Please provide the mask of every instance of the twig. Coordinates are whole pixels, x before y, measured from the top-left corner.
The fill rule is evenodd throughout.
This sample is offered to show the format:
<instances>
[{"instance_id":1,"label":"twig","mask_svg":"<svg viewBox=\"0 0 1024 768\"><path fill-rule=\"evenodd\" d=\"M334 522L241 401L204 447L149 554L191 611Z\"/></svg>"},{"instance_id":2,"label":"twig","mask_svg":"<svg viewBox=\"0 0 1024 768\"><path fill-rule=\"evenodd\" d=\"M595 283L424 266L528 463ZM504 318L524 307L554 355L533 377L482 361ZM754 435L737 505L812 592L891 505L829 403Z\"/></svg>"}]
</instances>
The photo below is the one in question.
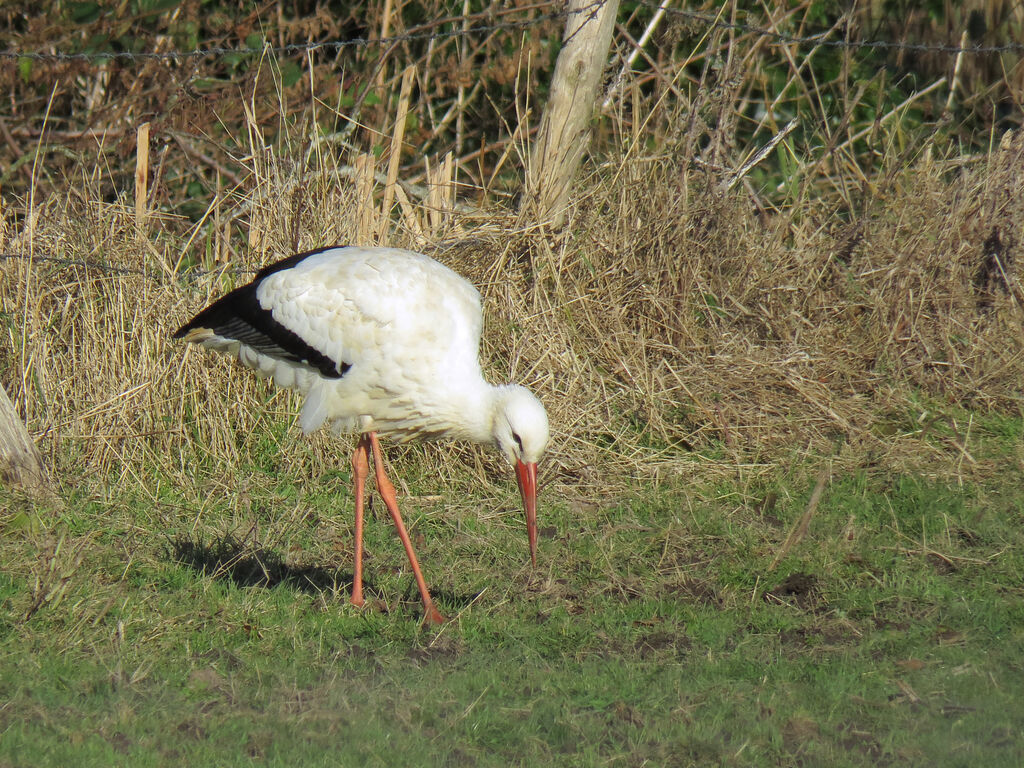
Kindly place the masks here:
<instances>
[{"instance_id":1,"label":"twig","mask_svg":"<svg viewBox=\"0 0 1024 768\"><path fill-rule=\"evenodd\" d=\"M455 149L456 155L462 155L464 143L465 116L466 98L465 87L460 76L457 94L456 105L457 109L456 114ZM460 67L466 63L466 52L463 38L458 41L457 47L459 51L459 63ZM470 0L464 0L463 9L463 15L467 16L470 9ZM468 21L464 19L463 24L463 31L468 30Z\"/></svg>"},{"instance_id":2,"label":"twig","mask_svg":"<svg viewBox=\"0 0 1024 768\"><path fill-rule=\"evenodd\" d=\"M135 221L137 232L140 236L144 235L147 213L148 184L150 147L150 122L145 122L139 125L137 132L136 152L135 189Z\"/></svg>"},{"instance_id":3,"label":"twig","mask_svg":"<svg viewBox=\"0 0 1024 768\"><path fill-rule=\"evenodd\" d=\"M12 137L34 139L43 135L44 131L49 139L76 140L86 139L96 141L102 141L107 138L122 137L129 129L125 127L109 127L80 129L76 130L26 127L11 128L10 133Z\"/></svg>"},{"instance_id":4,"label":"twig","mask_svg":"<svg viewBox=\"0 0 1024 768\"><path fill-rule=\"evenodd\" d=\"M956 92L960 83L960 75L968 34L967 30L964 30L961 37L960 44L960 50L956 57L952 76L950 80L950 89L942 114L943 119L948 117L951 111Z\"/></svg>"},{"instance_id":5,"label":"twig","mask_svg":"<svg viewBox=\"0 0 1024 768\"><path fill-rule=\"evenodd\" d=\"M907 556L931 556L937 558L950 565L954 566L958 563L964 563L976 565L989 565L1006 551L1001 550L984 559L945 554L926 546L918 547L906 547L898 546L880 546L879 551L890 551Z\"/></svg>"},{"instance_id":6,"label":"twig","mask_svg":"<svg viewBox=\"0 0 1024 768\"><path fill-rule=\"evenodd\" d=\"M913 94L906 99L877 121L879 125L883 124L898 114L909 105L940 87L947 82L945 77L934 82L922 90ZM855 142L872 132L875 128L875 123L863 129L837 147L836 152L841 151Z\"/></svg>"},{"instance_id":7,"label":"twig","mask_svg":"<svg viewBox=\"0 0 1024 768\"><path fill-rule=\"evenodd\" d=\"M814 514L820 501L829 473L827 465L820 471L814 490L803 515L796 525L790 532L786 540L768 568L770 573L795 545L801 541L807 533L810 521Z\"/></svg>"},{"instance_id":8,"label":"twig","mask_svg":"<svg viewBox=\"0 0 1024 768\"><path fill-rule=\"evenodd\" d=\"M433 129L431 138L425 143L420 151L420 154L427 154L434 143L437 137L441 135L448 126L452 119L462 112L468 104L472 102L482 89L484 81L482 79L477 81L470 91L468 95L462 96L463 90L460 86L460 98L454 101L441 119Z\"/></svg>"},{"instance_id":9,"label":"twig","mask_svg":"<svg viewBox=\"0 0 1024 768\"><path fill-rule=\"evenodd\" d=\"M721 186L723 191L729 191L746 176L749 171L765 159L774 149L782 141L796 128L798 121L793 119L763 147L749 159Z\"/></svg>"},{"instance_id":10,"label":"twig","mask_svg":"<svg viewBox=\"0 0 1024 768\"><path fill-rule=\"evenodd\" d=\"M184 153L196 160L198 160L217 171L231 182L235 187L242 187L244 183L243 179L237 174L223 164L191 145L188 136L175 132L169 132L169 135L174 139Z\"/></svg>"},{"instance_id":11,"label":"twig","mask_svg":"<svg viewBox=\"0 0 1024 768\"><path fill-rule=\"evenodd\" d=\"M612 100L620 89L627 72L631 69L650 37L661 21L671 0L662 0L656 12L638 40L633 44L633 48L608 90L601 109L607 109L610 105ZM615 63L613 57L610 64Z\"/></svg>"},{"instance_id":12,"label":"twig","mask_svg":"<svg viewBox=\"0 0 1024 768\"><path fill-rule=\"evenodd\" d=\"M394 190L400 167L400 162L404 139L406 117L407 117L413 80L415 73L415 65L409 65L403 72L395 125L391 143L387 178L384 190L384 197L381 210L382 216L379 222L378 238L382 240L390 219L391 208L394 198Z\"/></svg>"},{"instance_id":13,"label":"twig","mask_svg":"<svg viewBox=\"0 0 1024 768\"><path fill-rule=\"evenodd\" d=\"M920 91L913 94L880 118L845 141L834 149L832 154L840 152L876 129L876 127L884 124L915 101L923 97L947 83L946 78L941 78ZM789 180L787 179L777 184L776 191L781 191ZM804 163L793 176L803 172L808 164Z\"/></svg>"},{"instance_id":14,"label":"twig","mask_svg":"<svg viewBox=\"0 0 1024 768\"><path fill-rule=\"evenodd\" d=\"M616 30L630 45L634 46L636 52L644 57L652 72L671 93L684 104L687 100L685 95L676 84L677 75L670 76L661 65L642 48L637 46L641 44L632 37L626 29L620 25L616 25ZM685 66L690 63L689 57L678 68L677 72L685 72Z\"/></svg>"}]
</instances>

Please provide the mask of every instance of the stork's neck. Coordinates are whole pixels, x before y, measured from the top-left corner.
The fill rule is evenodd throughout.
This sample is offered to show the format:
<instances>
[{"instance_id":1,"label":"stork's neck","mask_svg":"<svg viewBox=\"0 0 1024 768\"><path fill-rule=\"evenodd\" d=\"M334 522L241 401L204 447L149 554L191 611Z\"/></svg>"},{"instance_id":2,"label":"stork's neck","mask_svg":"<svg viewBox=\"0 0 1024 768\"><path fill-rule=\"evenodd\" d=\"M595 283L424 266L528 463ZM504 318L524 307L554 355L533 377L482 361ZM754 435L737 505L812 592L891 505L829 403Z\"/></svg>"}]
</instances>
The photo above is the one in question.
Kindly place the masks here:
<instances>
[{"instance_id":1,"label":"stork's neck","mask_svg":"<svg viewBox=\"0 0 1024 768\"><path fill-rule=\"evenodd\" d=\"M449 416L451 422L459 434L455 436L483 445L494 445L494 424L496 413L501 408L503 387L490 384L481 377L475 377L458 383L449 394L452 411Z\"/></svg>"}]
</instances>

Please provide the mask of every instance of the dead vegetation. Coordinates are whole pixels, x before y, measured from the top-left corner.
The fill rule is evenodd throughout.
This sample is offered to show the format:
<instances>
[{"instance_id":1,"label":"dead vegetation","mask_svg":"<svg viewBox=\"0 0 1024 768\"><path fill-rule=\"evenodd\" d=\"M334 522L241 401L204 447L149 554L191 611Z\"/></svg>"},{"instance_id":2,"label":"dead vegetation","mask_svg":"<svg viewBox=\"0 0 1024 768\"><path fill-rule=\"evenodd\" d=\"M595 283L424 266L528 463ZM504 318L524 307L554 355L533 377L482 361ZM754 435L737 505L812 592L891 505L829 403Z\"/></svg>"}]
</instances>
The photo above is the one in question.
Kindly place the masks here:
<instances>
[{"instance_id":1,"label":"dead vegetation","mask_svg":"<svg viewBox=\"0 0 1024 768\"><path fill-rule=\"evenodd\" d=\"M718 454L728 461L770 461L794 449L827 456L845 442L859 461L868 452L888 454L904 439L918 443L928 401L1020 414L1019 382L1024 378L1020 285L1015 261L1024 144L1010 136L988 161L965 171L925 157L883 190L858 219L838 226L810 201L798 222L792 212L766 220L744 205L743 194L715 196L704 179L669 162L628 165L609 180L593 175L568 230L553 235L494 213L478 221L446 210L437 239L426 225L433 212L409 209L423 220L422 233L401 227L386 242L426 249L481 286L488 306L486 352L492 377L519 379L538 389L552 411L558 477L570 482L688 462L690 453ZM187 353L168 338L182 317L240 278L234 271L175 276L168 269L182 260L181 241L137 239L128 206L95 202L86 184L79 194L44 202L31 235L13 230L6 246L35 258L6 260L1 284L8 337L5 377L30 425L53 457L72 455L79 471L135 473L148 460L177 475L197 453L237 459L238 439L294 408L288 399L214 358ZM359 240L353 224L366 216L344 185L295 183L305 197L302 233L291 243L283 221L289 209L253 195L253 218L270 242L244 266L299 248ZM272 176L256 189L287 190L288 180ZM144 274L99 268L96 259ZM339 450L324 443L326 466Z\"/></svg>"},{"instance_id":2,"label":"dead vegetation","mask_svg":"<svg viewBox=\"0 0 1024 768\"><path fill-rule=\"evenodd\" d=\"M555 435L546 481L599 489L625 474L646 476L715 465L765 465L801 455L834 457L847 465L912 462L932 472L972 470L966 427L951 416L958 408L1020 417L1024 358L1019 229L1024 216L1024 136L1007 132L988 155L954 153L942 132L912 134L896 119L877 118L867 155L854 155L852 102L843 121L824 120L820 142L833 152L797 158L790 177L736 173L748 151L737 143L736 108L756 46L745 53L735 40L728 59L695 75L687 102L664 70L626 84L575 194L566 227L556 232L509 212L488 181L524 166L530 132L512 127L473 175L465 157L418 154L403 167L348 143L325 140L315 123L321 100L267 130L275 99L254 88L238 102L242 116L219 143L224 155L198 157L179 142L164 147L153 165L198 164L215 185L192 220L161 206L160 166L143 175L154 185L139 217L124 169L83 151L60 185L37 169L28 176L48 183L4 200L0 222L0 290L6 339L0 361L2 381L65 482L96 472L118 484L152 484L153 476L182 479L210 456L226 475L250 462L254 436L295 414L291 397L211 356L189 353L168 338L182 319L261 264L300 249L338 243L375 242L424 250L480 285L487 305L485 355L492 378L519 380L537 389L550 409ZM427 88L401 94L402 67L381 83L386 97L370 132L379 141L400 136L411 115L438 112ZM315 466L295 473L333 470L343 450L319 436L310 455ZM950 420L953 438L930 442L923 439L936 416ZM464 450L464 466L490 460ZM805 147L785 140L788 157ZM732 34L719 29L709 47Z\"/></svg>"}]
</instances>

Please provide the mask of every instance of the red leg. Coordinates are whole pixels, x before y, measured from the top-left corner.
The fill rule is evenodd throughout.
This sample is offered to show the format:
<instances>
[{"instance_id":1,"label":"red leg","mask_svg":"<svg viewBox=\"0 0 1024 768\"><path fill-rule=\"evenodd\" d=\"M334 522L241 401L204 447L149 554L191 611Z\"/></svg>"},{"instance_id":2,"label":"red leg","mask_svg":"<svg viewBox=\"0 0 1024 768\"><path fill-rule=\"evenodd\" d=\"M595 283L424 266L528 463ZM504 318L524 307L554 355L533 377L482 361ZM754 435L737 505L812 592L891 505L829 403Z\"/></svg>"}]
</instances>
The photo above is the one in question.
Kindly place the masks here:
<instances>
[{"instance_id":1,"label":"red leg","mask_svg":"<svg viewBox=\"0 0 1024 768\"><path fill-rule=\"evenodd\" d=\"M378 492L386 505L392 517L399 536L405 549L420 592L424 607L424 623L430 623L439 624L445 621L444 617L438 612L434 605L419 567L416 556L400 515L394 486L385 475L384 465L379 442L375 433L371 432L368 434L374 457L374 469Z\"/></svg>"},{"instance_id":2,"label":"red leg","mask_svg":"<svg viewBox=\"0 0 1024 768\"><path fill-rule=\"evenodd\" d=\"M355 500L355 529L354 533L355 545L353 586L350 601L355 606L363 606L365 602L363 597L362 578L363 540L362 542L365 482L369 472L369 440L365 434L360 436L352 458Z\"/></svg>"}]
</instances>

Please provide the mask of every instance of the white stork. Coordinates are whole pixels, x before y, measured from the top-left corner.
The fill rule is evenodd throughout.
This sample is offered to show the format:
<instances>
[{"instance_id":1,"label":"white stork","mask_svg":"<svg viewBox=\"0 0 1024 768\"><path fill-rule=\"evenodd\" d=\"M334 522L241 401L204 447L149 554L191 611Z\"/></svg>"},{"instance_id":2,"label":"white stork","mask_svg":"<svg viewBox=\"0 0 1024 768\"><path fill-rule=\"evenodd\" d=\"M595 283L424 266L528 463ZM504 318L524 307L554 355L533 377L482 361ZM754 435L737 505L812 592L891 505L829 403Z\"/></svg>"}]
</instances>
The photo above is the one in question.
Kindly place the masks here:
<instances>
[{"instance_id":1,"label":"white stork","mask_svg":"<svg viewBox=\"0 0 1024 768\"><path fill-rule=\"evenodd\" d=\"M173 337L229 354L262 376L272 376L278 386L296 389L305 395L299 422L306 434L329 422L335 433L361 432L352 459L355 493L355 562L351 604L362 606L362 539L364 491L372 450L377 489L391 515L410 562L424 604L425 622L438 623L445 621L433 604L399 512L394 486L386 477L377 433L388 433L401 442L412 440L464 439L496 448L514 465L525 511L531 559L535 566L537 542L536 509L537 464L547 445L549 430L545 409L533 394L519 385L494 386L484 381L477 357L482 326L480 294L467 280L429 257L406 250L380 247L335 247L295 255L263 268L252 281L220 298L179 329Z\"/></svg>"}]
</instances>

